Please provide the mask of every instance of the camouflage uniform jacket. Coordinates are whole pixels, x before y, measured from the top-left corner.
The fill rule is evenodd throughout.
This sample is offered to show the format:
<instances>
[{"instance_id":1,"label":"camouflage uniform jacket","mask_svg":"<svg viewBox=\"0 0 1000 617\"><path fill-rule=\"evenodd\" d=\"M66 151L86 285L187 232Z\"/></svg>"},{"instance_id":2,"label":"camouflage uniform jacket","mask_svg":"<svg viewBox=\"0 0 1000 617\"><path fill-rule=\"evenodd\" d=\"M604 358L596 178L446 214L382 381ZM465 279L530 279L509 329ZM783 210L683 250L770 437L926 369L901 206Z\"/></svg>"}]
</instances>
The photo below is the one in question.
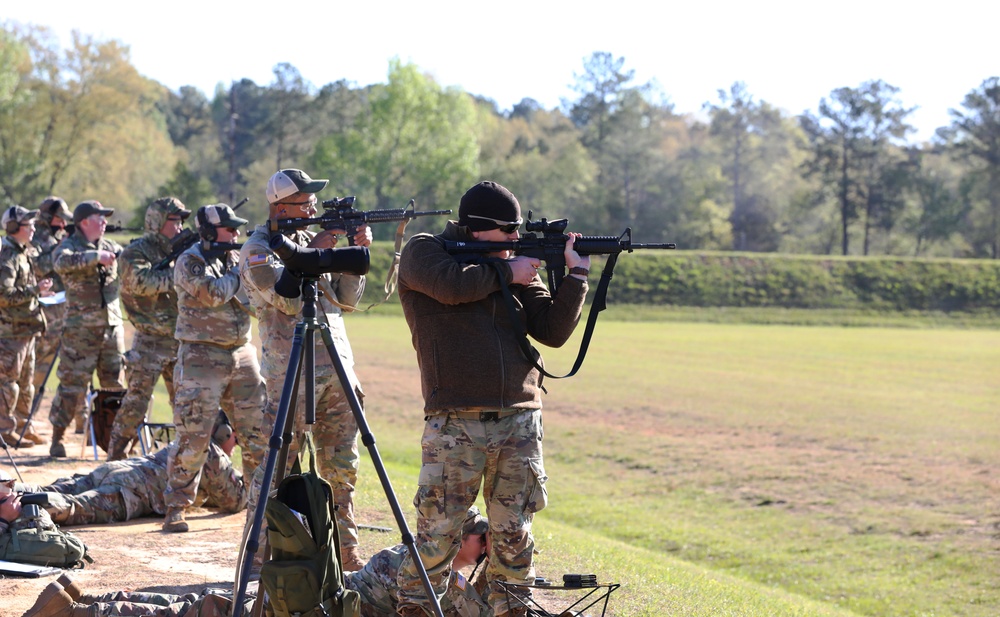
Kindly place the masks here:
<instances>
[{"instance_id":1,"label":"camouflage uniform jacket","mask_svg":"<svg viewBox=\"0 0 1000 617\"><path fill-rule=\"evenodd\" d=\"M474 239L454 222L449 222L442 235L417 234L408 241L401 254L399 276L399 297L417 355L426 412L432 413L448 410L516 409L521 410L541 409L541 374L520 350L517 332L526 332L538 342L557 348L568 340L579 320L588 287L586 281L567 276L555 295L551 295L537 273L530 285L510 285L520 324L512 324L503 298L497 271L491 264L462 263L444 249L444 240L467 241ZM505 263L500 267L510 279L510 269Z\"/></svg>"},{"instance_id":2,"label":"camouflage uniform jacket","mask_svg":"<svg viewBox=\"0 0 1000 617\"><path fill-rule=\"evenodd\" d=\"M38 298L39 291L31 263L31 257L35 250L32 246L23 246L9 237L4 237L0 246L0 338L25 337L45 330L46 323Z\"/></svg>"},{"instance_id":3,"label":"camouflage uniform jacket","mask_svg":"<svg viewBox=\"0 0 1000 617\"><path fill-rule=\"evenodd\" d=\"M369 605L372 614L396 615L397 605L397 574L409 550L404 543L380 551L374 555L360 571L345 573L345 587L356 591L360 594L363 605ZM461 573L453 570L448 581L448 588L439 603L445 615L457 615L461 617L485 617L493 613L485 604L471 582L467 581Z\"/></svg>"},{"instance_id":4,"label":"camouflage uniform jacket","mask_svg":"<svg viewBox=\"0 0 1000 617\"><path fill-rule=\"evenodd\" d=\"M143 236L132 241L122 252L120 263L122 300L130 320L138 331L150 335L173 338L178 314L173 268L155 269L155 265L170 253L171 247L169 239L157 231L147 230Z\"/></svg>"},{"instance_id":5,"label":"camouflage uniform jacket","mask_svg":"<svg viewBox=\"0 0 1000 617\"><path fill-rule=\"evenodd\" d=\"M292 345L295 325L301 318L302 298L286 298L275 292L274 285L282 275L284 265L268 246L269 233L266 225L258 225L240 251L240 275L249 299L257 314L263 350L261 372L266 379L280 379L284 377ZM323 292L317 310L325 314L335 346L352 381L357 382L352 369L354 363L353 354L346 332L341 309L329 301L328 297L335 297L339 303L354 307L364 291L365 277L335 273L323 275L318 284L319 289ZM336 371L320 336L316 335L315 373L317 377L335 375ZM300 246L306 246L316 234L300 230L285 235Z\"/></svg>"},{"instance_id":6,"label":"camouflage uniform jacket","mask_svg":"<svg viewBox=\"0 0 1000 617\"><path fill-rule=\"evenodd\" d=\"M174 336L180 341L207 344L227 348L235 348L250 342L250 314L237 297L240 286L240 279L237 268L238 255L237 251L229 251L217 256L205 257L200 241L181 254L176 263L174 271L174 281L178 299L178 314Z\"/></svg>"},{"instance_id":7,"label":"camouflage uniform jacket","mask_svg":"<svg viewBox=\"0 0 1000 617\"><path fill-rule=\"evenodd\" d=\"M99 249L121 254L122 247L112 240L102 237L95 244L88 241L81 230L77 228L76 232L58 245L53 254L54 269L61 277L66 290L66 304L67 308L65 326L67 331L80 327L98 327L119 326L124 324L119 298L119 281L117 263L109 268L99 264Z\"/></svg>"},{"instance_id":8,"label":"camouflage uniform jacket","mask_svg":"<svg viewBox=\"0 0 1000 617\"><path fill-rule=\"evenodd\" d=\"M51 278L53 282L51 290L56 293L65 289L61 278L55 271L53 260L55 250L65 235L65 231L59 231L61 237L54 236L49 225L39 222L31 242L36 249L36 254L33 262L35 274L38 279Z\"/></svg>"}]
</instances>

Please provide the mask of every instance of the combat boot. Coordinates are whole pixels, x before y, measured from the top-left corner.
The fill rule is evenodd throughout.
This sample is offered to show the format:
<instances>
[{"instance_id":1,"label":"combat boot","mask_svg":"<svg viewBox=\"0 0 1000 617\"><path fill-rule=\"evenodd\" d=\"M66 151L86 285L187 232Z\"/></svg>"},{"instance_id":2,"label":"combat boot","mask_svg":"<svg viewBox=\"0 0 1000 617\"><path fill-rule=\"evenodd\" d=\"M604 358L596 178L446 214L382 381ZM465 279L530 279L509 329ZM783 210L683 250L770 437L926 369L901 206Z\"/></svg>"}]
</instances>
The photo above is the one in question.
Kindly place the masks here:
<instances>
[{"instance_id":1,"label":"combat boot","mask_svg":"<svg viewBox=\"0 0 1000 617\"><path fill-rule=\"evenodd\" d=\"M34 447L34 443L26 439L22 440L20 445L18 447L18 436L14 431L9 433L0 433L0 437L8 446L20 448Z\"/></svg>"},{"instance_id":2,"label":"combat boot","mask_svg":"<svg viewBox=\"0 0 1000 617\"><path fill-rule=\"evenodd\" d=\"M163 531L172 533L177 532L187 532L189 529L188 523L185 521L183 508L168 507L162 526Z\"/></svg>"},{"instance_id":3,"label":"combat boot","mask_svg":"<svg viewBox=\"0 0 1000 617\"><path fill-rule=\"evenodd\" d=\"M365 564L361 559L358 549L355 545L351 547L345 547L341 549L341 565L343 572L354 572L363 569Z\"/></svg>"},{"instance_id":4,"label":"combat boot","mask_svg":"<svg viewBox=\"0 0 1000 617\"><path fill-rule=\"evenodd\" d=\"M50 446L49 455L54 458L62 458L66 457L66 451L64 446L61 442L66 430L66 427L53 426L52 442Z\"/></svg>"},{"instance_id":5,"label":"combat boot","mask_svg":"<svg viewBox=\"0 0 1000 617\"><path fill-rule=\"evenodd\" d=\"M82 594L82 590L78 584L68 576L70 575L63 573L56 581L62 588L72 599L75 602L80 601Z\"/></svg>"},{"instance_id":6,"label":"combat boot","mask_svg":"<svg viewBox=\"0 0 1000 617\"><path fill-rule=\"evenodd\" d=\"M23 432L22 445L27 441L29 441L35 444L43 445L49 442L35 430L33 423L27 425L27 429ZM19 432L23 428L23 424L18 430Z\"/></svg>"},{"instance_id":7,"label":"combat boot","mask_svg":"<svg viewBox=\"0 0 1000 617\"><path fill-rule=\"evenodd\" d=\"M39 596L34 605L26 611L22 617L87 617L90 609L85 605L76 603L73 599L62 587L57 581L48 585Z\"/></svg>"}]
</instances>

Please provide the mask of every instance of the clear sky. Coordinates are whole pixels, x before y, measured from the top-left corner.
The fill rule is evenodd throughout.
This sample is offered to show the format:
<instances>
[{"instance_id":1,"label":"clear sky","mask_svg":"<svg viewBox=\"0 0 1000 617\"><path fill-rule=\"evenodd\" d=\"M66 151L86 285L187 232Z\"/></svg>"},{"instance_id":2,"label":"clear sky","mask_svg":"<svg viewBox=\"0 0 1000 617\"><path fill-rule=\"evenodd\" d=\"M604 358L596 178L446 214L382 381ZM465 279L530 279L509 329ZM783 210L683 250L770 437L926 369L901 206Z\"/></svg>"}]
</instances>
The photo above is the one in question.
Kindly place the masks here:
<instances>
[{"instance_id":1,"label":"clear sky","mask_svg":"<svg viewBox=\"0 0 1000 617\"><path fill-rule=\"evenodd\" d=\"M899 88L902 104L918 108L909 120L917 129L910 141L928 140L937 127L949 124L948 108L959 108L965 95L991 76L1000 75L996 28L1000 14L1000 3L963 0L932 3L844 0L837 2L766 0L673 3L651 0L574 1L479 1L313 0L265 3L221 1L123 2L108 0L7 1L0 11L0 19L50 26L66 47L73 29L100 39L117 39L131 48L131 60L140 73L173 89L192 84L211 96L217 84L247 77L262 86L273 82L272 68L281 61L292 64L316 87L345 78L357 87L385 81L390 58L413 63L444 86L454 86L492 99L504 110L528 96L550 109L575 96L570 88L585 59L597 50L625 58L625 68L635 70L636 84L654 81L680 113L700 113L703 104L736 81L743 81L752 95L794 115L812 109L834 89L879 78Z\"/></svg>"}]
</instances>

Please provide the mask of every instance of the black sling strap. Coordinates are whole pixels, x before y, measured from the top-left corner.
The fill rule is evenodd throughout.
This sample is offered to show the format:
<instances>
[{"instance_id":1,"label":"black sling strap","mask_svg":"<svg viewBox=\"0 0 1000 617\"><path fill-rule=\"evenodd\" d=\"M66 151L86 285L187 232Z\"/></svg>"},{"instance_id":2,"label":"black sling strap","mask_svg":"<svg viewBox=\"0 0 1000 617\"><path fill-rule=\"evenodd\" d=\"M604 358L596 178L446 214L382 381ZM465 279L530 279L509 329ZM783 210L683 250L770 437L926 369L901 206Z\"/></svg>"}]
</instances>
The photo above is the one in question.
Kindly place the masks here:
<instances>
[{"instance_id":1,"label":"black sling strap","mask_svg":"<svg viewBox=\"0 0 1000 617\"><path fill-rule=\"evenodd\" d=\"M515 330L522 353L544 376L555 379L561 379L570 377L576 374L583 364L596 324L599 313L607 307L606 301L607 291L611 281L618 254L613 252L607 259L588 317L587 323L576 360L571 371L564 376L557 376L548 372L539 364L540 354L531 344L517 314L512 294L506 281L506 273L497 260L491 262L498 273L505 303L512 323Z\"/></svg>"}]
</instances>

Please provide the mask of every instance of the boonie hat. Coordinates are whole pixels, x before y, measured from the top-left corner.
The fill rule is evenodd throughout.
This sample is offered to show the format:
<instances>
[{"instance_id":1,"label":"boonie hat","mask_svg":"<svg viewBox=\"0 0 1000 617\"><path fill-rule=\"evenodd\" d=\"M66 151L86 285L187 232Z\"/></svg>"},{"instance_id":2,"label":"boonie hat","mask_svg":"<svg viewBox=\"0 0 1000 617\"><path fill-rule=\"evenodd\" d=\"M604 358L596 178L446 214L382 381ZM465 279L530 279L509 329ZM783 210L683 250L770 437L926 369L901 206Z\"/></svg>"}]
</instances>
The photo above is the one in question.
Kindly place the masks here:
<instances>
[{"instance_id":1,"label":"boonie hat","mask_svg":"<svg viewBox=\"0 0 1000 617\"><path fill-rule=\"evenodd\" d=\"M77 205L73 213L73 220L74 224L78 224L85 219L92 215L97 214L107 217L114 214L114 209L104 208L100 202L95 200L88 200Z\"/></svg>"},{"instance_id":2,"label":"boonie hat","mask_svg":"<svg viewBox=\"0 0 1000 617\"><path fill-rule=\"evenodd\" d=\"M469 189L460 200L458 224L474 231L486 231L498 228L505 223L520 223L520 205L515 196L506 188L496 182L485 181L477 184Z\"/></svg>"},{"instance_id":3,"label":"boonie hat","mask_svg":"<svg viewBox=\"0 0 1000 617\"><path fill-rule=\"evenodd\" d=\"M227 204L222 203L218 204L208 205L200 207L198 214L198 220L199 224L207 224L217 228L221 227L226 228L236 228L248 224L248 220L236 216L234 210Z\"/></svg>"},{"instance_id":4,"label":"boonie hat","mask_svg":"<svg viewBox=\"0 0 1000 617\"><path fill-rule=\"evenodd\" d=\"M53 217L57 216L66 221L72 220L73 214L69 211L68 206L65 200L56 196L49 196L42 201L39 207L39 211L42 218L51 221Z\"/></svg>"},{"instance_id":5,"label":"boonie hat","mask_svg":"<svg viewBox=\"0 0 1000 617\"><path fill-rule=\"evenodd\" d=\"M272 175L267 184L266 193L269 204L273 204L298 192L314 194L320 191L327 186L329 180L325 179L314 180L302 170L289 168L281 170Z\"/></svg>"},{"instance_id":6,"label":"boonie hat","mask_svg":"<svg viewBox=\"0 0 1000 617\"><path fill-rule=\"evenodd\" d=\"M0 226L6 228L8 224L15 221L20 224L32 219L37 215L37 211L30 211L18 205L14 205L4 210L4 212L0 221Z\"/></svg>"},{"instance_id":7,"label":"boonie hat","mask_svg":"<svg viewBox=\"0 0 1000 617\"><path fill-rule=\"evenodd\" d=\"M468 509L466 520L463 522L462 535L481 535L487 533L489 529L488 521L480 513L478 507L473 506Z\"/></svg>"}]
</instances>

